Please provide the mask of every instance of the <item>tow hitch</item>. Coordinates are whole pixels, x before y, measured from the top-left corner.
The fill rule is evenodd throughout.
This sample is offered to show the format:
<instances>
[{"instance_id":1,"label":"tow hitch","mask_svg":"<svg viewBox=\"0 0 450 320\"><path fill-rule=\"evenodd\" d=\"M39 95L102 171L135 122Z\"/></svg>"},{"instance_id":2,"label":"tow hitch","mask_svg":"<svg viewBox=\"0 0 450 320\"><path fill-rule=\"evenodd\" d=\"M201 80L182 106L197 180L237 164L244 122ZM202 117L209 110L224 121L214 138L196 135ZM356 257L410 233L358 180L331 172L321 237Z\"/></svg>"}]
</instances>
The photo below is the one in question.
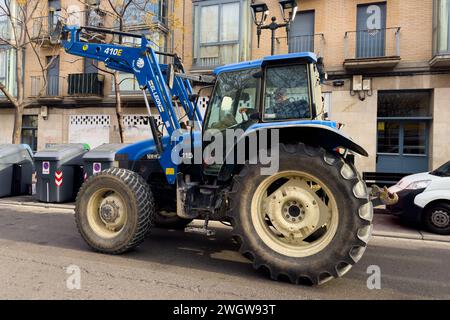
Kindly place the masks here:
<instances>
[{"instance_id":1,"label":"tow hitch","mask_svg":"<svg viewBox=\"0 0 450 320\"><path fill-rule=\"evenodd\" d=\"M387 187L381 188L374 184L371 188L370 197L372 202L374 206L385 205L392 205L396 204L399 200L398 195L395 193L390 193Z\"/></svg>"}]
</instances>

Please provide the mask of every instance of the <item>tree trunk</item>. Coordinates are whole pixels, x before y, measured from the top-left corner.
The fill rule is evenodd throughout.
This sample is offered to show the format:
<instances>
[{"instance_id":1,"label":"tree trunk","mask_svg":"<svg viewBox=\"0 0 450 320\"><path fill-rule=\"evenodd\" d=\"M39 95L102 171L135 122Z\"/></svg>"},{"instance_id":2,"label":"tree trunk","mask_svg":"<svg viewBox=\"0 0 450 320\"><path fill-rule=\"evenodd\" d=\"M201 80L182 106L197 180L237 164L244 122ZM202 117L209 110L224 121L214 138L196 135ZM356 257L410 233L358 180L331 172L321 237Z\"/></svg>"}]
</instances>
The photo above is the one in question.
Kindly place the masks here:
<instances>
[{"instance_id":1,"label":"tree trunk","mask_svg":"<svg viewBox=\"0 0 450 320\"><path fill-rule=\"evenodd\" d=\"M19 144L22 142L21 139L22 122L24 107L22 106L16 106L15 108L14 121L14 126L13 130L12 143L15 144Z\"/></svg>"},{"instance_id":2,"label":"tree trunk","mask_svg":"<svg viewBox=\"0 0 450 320\"><path fill-rule=\"evenodd\" d=\"M121 99L120 88L119 89L120 83L119 72L116 71L114 74L114 86L115 90L116 106L116 112L119 130L120 143L124 143L124 128L123 115Z\"/></svg>"},{"instance_id":3,"label":"tree trunk","mask_svg":"<svg viewBox=\"0 0 450 320\"><path fill-rule=\"evenodd\" d=\"M17 56L16 63L16 67L17 75L16 73L17 95L17 99L15 104L14 126L13 130L12 141L15 144L20 144L21 140L22 120L24 108L24 94L23 71L23 63L24 53L22 48L19 48L16 52Z\"/></svg>"}]
</instances>

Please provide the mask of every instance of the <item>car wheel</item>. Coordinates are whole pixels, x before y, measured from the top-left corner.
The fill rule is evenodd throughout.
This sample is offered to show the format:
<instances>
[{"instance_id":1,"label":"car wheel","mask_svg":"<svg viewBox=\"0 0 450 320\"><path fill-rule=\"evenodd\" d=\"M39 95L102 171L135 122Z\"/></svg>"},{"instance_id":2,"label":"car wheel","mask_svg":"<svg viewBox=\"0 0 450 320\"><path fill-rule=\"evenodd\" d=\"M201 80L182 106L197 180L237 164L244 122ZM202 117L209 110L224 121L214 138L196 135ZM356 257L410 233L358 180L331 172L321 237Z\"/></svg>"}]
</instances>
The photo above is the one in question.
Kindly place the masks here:
<instances>
[{"instance_id":1,"label":"car wheel","mask_svg":"<svg viewBox=\"0 0 450 320\"><path fill-rule=\"evenodd\" d=\"M450 204L442 202L434 204L425 210L423 218L423 223L425 228L429 231L433 233L445 235L450 235Z\"/></svg>"}]
</instances>

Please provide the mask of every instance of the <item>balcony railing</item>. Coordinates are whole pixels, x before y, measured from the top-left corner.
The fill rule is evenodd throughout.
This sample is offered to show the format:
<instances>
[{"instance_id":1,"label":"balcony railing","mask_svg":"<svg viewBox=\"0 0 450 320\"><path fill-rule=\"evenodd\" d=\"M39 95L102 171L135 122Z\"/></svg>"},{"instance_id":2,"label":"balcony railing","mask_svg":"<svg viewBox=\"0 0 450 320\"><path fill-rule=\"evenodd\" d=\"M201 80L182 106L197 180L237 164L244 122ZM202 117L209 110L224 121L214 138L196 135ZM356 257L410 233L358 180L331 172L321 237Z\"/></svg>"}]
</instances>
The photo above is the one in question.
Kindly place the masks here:
<instances>
[{"instance_id":1,"label":"balcony railing","mask_svg":"<svg viewBox=\"0 0 450 320\"><path fill-rule=\"evenodd\" d=\"M50 76L46 77L46 82L42 76L31 76L31 86L30 95L33 97L61 97L64 95L66 82L64 77L56 76Z\"/></svg>"},{"instance_id":2,"label":"balcony railing","mask_svg":"<svg viewBox=\"0 0 450 320\"><path fill-rule=\"evenodd\" d=\"M212 69L218 66L238 62L239 60L239 43L224 43L226 44L201 45L199 48L199 57L194 58L193 64L194 68L200 69Z\"/></svg>"},{"instance_id":3,"label":"balcony railing","mask_svg":"<svg viewBox=\"0 0 450 320\"><path fill-rule=\"evenodd\" d=\"M46 77L46 85L42 76L31 76L31 82L30 95L31 97L46 98L64 98L65 96L78 97L93 97L91 96L103 97L104 81L104 75L96 73L79 73L75 74L69 74L67 78L58 76L50 76Z\"/></svg>"},{"instance_id":4,"label":"balcony railing","mask_svg":"<svg viewBox=\"0 0 450 320\"><path fill-rule=\"evenodd\" d=\"M31 39L36 41L37 40L46 41L50 39L50 35L56 26L57 20L61 18L58 16L44 16L42 17L37 17L32 19Z\"/></svg>"},{"instance_id":5,"label":"balcony railing","mask_svg":"<svg viewBox=\"0 0 450 320\"><path fill-rule=\"evenodd\" d=\"M345 59L365 59L391 57L400 57L400 27L394 27L392 28L375 29L369 30L347 31L344 38L345 44L344 43L345 53Z\"/></svg>"},{"instance_id":6,"label":"balcony railing","mask_svg":"<svg viewBox=\"0 0 450 320\"><path fill-rule=\"evenodd\" d=\"M68 74L68 96L103 96L104 79L104 75L96 73L79 73L75 74Z\"/></svg>"},{"instance_id":7,"label":"balcony railing","mask_svg":"<svg viewBox=\"0 0 450 320\"><path fill-rule=\"evenodd\" d=\"M276 52L280 54L287 52L291 53L302 52L314 52L319 56L323 56L324 54L325 39L324 34L315 34L313 35L292 36L288 38L286 37L280 37L276 38Z\"/></svg>"},{"instance_id":8,"label":"balcony railing","mask_svg":"<svg viewBox=\"0 0 450 320\"><path fill-rule=\"evenodd\" d=\"M104 27L105 13L99 10L89 10L87 11L82 11L66 12L63 14L55 13L54 15L37 17L32 19L32 23L31 38L36 41L37 40L45 41L49 39L52 32L56 26L57 21L60 20L64 23L70 25L78 25L98 27Z\"/></svg>"}]
</instances>

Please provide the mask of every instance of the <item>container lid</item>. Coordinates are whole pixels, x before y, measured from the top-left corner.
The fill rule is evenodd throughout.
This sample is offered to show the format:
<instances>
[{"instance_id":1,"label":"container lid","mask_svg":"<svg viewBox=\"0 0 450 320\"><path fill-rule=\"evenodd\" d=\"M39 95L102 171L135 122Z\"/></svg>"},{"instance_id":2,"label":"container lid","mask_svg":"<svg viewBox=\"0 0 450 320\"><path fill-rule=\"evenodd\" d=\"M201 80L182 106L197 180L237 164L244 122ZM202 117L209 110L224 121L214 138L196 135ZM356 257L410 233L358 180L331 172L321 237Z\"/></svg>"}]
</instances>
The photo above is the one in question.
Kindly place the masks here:
<instances>
[{"instance_id":1,"label":"container lid","mask_svg":"<svg viewBox=\"0 0 450 320\"><path fill-rule=\"evenodd\" d=\"M37 160L62 161L60 160L66 161L82 155L89 150L88 145L79 143L75 143L73 144L50 144L44 149L36 153L34 157L36 161Z\"/></svg>"},{"instance_id":2,"label":"container lid","mask_svg":"<svg viewBox=\"0 0 450 320\"><path fill-rule=\"evenodd\" d=\"M21 163L25 161L32 161L32 153L31 149L28 145L24 144L0 144L0 163L5 164L10 164Z\"/></svg>"},{"instance_id":3,"label":"container lid","mask_svg":"<svg viewBox=\"0 0 450 320\"><path fill-rule=\"evenodd\" d=\"M103 144L99 146L86 153L83 157L84 162L85 161L114 161L115 153L116 155L117 151L127 146L129 144Z\"/></svg>"}]
</instances>

